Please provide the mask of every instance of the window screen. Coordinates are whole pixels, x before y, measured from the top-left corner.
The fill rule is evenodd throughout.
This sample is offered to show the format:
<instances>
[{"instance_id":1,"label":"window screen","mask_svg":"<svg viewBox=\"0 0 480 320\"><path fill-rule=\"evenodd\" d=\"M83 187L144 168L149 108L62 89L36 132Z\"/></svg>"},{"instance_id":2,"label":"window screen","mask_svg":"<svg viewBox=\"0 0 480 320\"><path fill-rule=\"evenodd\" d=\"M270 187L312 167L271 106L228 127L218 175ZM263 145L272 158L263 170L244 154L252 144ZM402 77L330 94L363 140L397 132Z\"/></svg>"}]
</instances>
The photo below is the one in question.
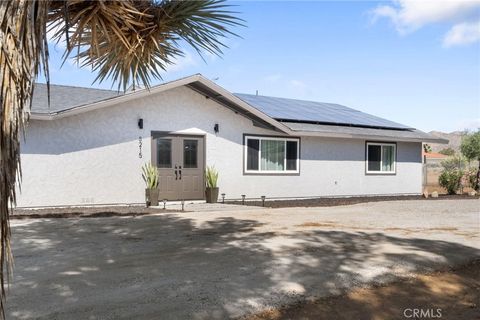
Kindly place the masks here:
<instances>
[{"instance_id":1,"label":"window screen","mask_svg":"<svg viewBox=\"0 0 480 320\"><path fill-rule=\"evenodd\" d=\"M298 142L296 141L287 141L286 144L286 166L287 166L286 170L297 170L298 149Z\"/></svg>"},{"instance_id":2,"label":"window screen","mask_svg":"<svg viewBox=\"0 0 480 320\"><path fill-rule=\"evenodd\" d=\"M284 171L285 147L285 141L277 140L267 140L265 139L261 141L261 171Z\"/></svg>"},{"instance_id":3,"label":"window screen","mask_svg":"<svg viewBox=\"0 0 480 320\"><path fill-rule=\"evenodd\" d=\"M248 139L247 142L247 170L258 170L259 168L258 164L259 164L258 158L259 150L259 140L257 139Z\"/></svg>"},{"instance_id":4,"label":"window screen","mask_svg":"<svg viewBox=\"0 0 480 320\"><path fill-rule=\"evenodd\" d=\"M281 173L298 172L299 151L299 140L291 138L269 137L245 137L245 165L246 171L251 172Z\"/></svg>"},{"instance_id":5,"label":"window screen","mask_svg":"<svg viewBox=\"0 0 480 320\"><path fill-rule=\"evenodd\" d=\"M378 143L367 143L367 173L395 173L396 149L396 144Z\"/></svg>"},{"instance_id":6,"label":"window screen","mask_svg":"<svg viewBox=\"0 0 480 320\"><path fill-rule=\"evenodd\" d=\"M390 172L394 170L394 158L395 154L394 150L394 146L383 145L382 148L382 171L385 171Z\"/></svg>"},{"instance_id":7,"label":"window screen","mask_svg":"<svg viewBox=\"0 0 480 320\"><path fill-rule=\"evenodd\" d=\"M368 145L368 171L380 171L381 151L381 146L377 145Z\"/></svg>"}]
</instances>

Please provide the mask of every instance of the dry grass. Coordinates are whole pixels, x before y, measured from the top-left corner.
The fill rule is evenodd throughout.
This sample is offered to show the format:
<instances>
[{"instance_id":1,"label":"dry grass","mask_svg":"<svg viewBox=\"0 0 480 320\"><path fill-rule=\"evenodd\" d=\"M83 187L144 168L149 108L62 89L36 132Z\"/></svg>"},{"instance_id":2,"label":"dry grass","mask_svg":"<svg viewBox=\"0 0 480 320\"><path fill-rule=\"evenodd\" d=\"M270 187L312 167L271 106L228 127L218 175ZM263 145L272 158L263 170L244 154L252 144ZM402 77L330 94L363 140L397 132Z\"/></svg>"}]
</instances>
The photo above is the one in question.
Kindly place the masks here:
<instances>
[{"instance_id":1,"label":"dry grass","mask_svg":"<svg viewBox=\"0 0 480 320\"><path fill-rule=\"evenodd\" d=\"M405 319L404 312L406 308L439 309L442 315L441 319L448 319L465 320L480 319L479 297L480 287L480 259L456 270L418 275L414 278L405 281L401 281L384 286L357 289L341 296L329 297L282 309L269 309L243 319L248 320L284 320L288 319L317 320L326 320L335 319L339 320L362 319L376 320L393 319Z\"/></svg>"}]
</instances>

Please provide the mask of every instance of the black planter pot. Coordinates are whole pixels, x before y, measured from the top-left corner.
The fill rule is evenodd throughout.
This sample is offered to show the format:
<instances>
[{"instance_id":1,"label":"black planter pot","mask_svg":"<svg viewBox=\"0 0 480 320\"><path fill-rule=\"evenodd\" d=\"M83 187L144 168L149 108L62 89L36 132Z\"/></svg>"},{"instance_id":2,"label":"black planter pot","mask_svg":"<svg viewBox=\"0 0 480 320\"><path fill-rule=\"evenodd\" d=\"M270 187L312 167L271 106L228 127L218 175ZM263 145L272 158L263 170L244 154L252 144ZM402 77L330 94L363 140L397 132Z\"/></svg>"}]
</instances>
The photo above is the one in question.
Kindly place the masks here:
<instances>
[{"instance_id":1,"label":"black planter pot","mask_svg":"<svg viewBox=\"0 0 480 320\"><path fill-rule=\"evenodd\" d=\"M219 192L219 188L218 187L216 188L206 188L205 192L206 198L206 202L209 203L217 203L218 199Z\"/></svg>"},{"instance_id":2,"label":"black planter pot","mask_svg":"<svg viewBox=\"0 0 480 320\"><path fill-rule=\"evenodd\" d=\"M146 205L147 207L152 206L158 206L159 204L159 189L145 189L146 203Z\"/></svg>"}]
</instances>

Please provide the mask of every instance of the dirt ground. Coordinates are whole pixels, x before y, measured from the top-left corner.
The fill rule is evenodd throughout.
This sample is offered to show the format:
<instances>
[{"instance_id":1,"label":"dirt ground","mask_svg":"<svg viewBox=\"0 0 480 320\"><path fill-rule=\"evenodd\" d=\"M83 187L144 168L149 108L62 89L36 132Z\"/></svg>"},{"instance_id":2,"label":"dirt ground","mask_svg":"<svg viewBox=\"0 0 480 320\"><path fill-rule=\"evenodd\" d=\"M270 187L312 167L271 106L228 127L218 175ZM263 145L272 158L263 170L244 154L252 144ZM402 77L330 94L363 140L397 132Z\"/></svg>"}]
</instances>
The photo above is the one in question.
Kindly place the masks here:
<instances>
[{"instance_id":1,"label":"dirt ground","mask_svg":"<svg viewBox=\"0 0 480 320\"><path fill-rule=\"evenodd\" d=\"M339 295L360 288L385 285L423 273L446 270L480 258L479 226L480 222L480 200L460 200L420 201L411 200L366 203L347 206L273 209L243 206L240 210L228 205L207 211L190 211L119 217L55 219L12 219L12 245L15 267L7 295L6 315L8 319L82 320L87 319L191 319L196 320L233 319L269 310L280 310L287 306ZM352 300L352 309L369 311L372 307L361 299ZM424 292L421 288L405 295L417 295L414 301L423 306ZM456 287L445 285L437 290L456 292ZM387 297L382 302L388 301L388 292L378 290ZM467 277L465 284L474 283Z\"/></svg>"},{"instance_id":2,"label":"dirt ground","mask_svg":"<svg viewBox=\"0 0 480 320\"><path fill-rule=\"evenodd\" d=\"M152 214L176 212L176 210L163 209L140 206L103 206L101 207L76 207L29 209L14 209L13 213L10 218L13 219L47 218L73 218L80 217L84 218L103 217L126 216L139 216Z\"/></svg>"},{"instance_id":3,"label":"dirt ground","mask_svg":"<svg viewBox=\"0 0 480 320\"><path fill-rule=\"evenodd\" d=\"M283 309L269 310L243 319L248 320L285 320L289 319L304 320L312 319L319 320L328 320L332 319L343 320L357 319L362 320L405 319L411 318L415 311L419 309L430 313L429 318L464 320L480 319L480 259L469 264L450 271L419 275L409 280L392 283L388 285L354 290L345 295L312 301Z\"/></svg>"},{"instance_id":4,"label":"dirt ground","mask_svg":"<svg viewBox=\"0 0 480 320\"><path fill-rule=\"evenodd\" d=\"M271 208L305 207L328 207L350 205L364 203L389 201L410 200L439 201L437 200L457 200L470 199L472 200L479 199L479 196L470 196L466 194L460 195L441 195L437 198L423 198L423 196L379 196L359 197L319 198L303 199L281 200L266 200L264 204L259 200L245 201L245 204L252 206L263 206ZM242 201L228 201L227 204L231 204L238 205L242 204Z\"/></svg>"}]
</instances>

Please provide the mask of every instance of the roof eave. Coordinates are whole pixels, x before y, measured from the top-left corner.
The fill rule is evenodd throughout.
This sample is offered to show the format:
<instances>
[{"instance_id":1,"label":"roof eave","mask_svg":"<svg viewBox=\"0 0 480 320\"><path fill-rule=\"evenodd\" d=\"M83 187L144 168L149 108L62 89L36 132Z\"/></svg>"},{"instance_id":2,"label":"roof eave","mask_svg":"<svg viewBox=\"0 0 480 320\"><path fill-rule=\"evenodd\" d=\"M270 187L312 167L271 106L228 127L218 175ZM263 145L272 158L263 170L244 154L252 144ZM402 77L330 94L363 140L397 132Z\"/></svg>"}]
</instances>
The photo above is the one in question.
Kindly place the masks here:
<instances>
[{"instance_id":1,"label":"roof eave","mask_svg":"<svg viewBox=\"0 0 480 320\"><path fill-rule=\"evenodd\" d=\"M116 97L106 99L96 102L84 105L76 106L66 110L45 114L31 113L31 119L40 120L54 120L83 113L89 111L95 110L136 99L152 94L161 92L187 84L198 80L200 76L199 73L191 76L173 81L147 89L135 91Z\"/></svg>"},{"instance_id":2,"label":"roof eave","mask_svg":"<svg viewBox=\"0 0 480 320\"><path fill-rule=\"evenodd\" d=\"M291 129L251 106L225 89L213 82L205 78L201 74L196 74L191 76L166 83L147 89L140 90L125 94L121 96L105 99L94 103L73 107L67 110L46 114L32 113L30 118L34 120L55 120L110 106L146 96L190 84L194 82L199 82L221 95L233 103L283 132L288 134L292 133Z\"/></svg>"},{"instance_id":3,"label":"roof eave","mask_svg":"<svg viewBox=\"0 0 480 320\"><path fill-rule=\"evenodd\" d=\"M388 141L411 142L436 143L441 144L448 144L449 140L438 138L411 137L413 138L385 136L383 135L353 134L341 133L325 132L303 131L293 131L293 135L299 136L312 137L324 137L339 138L354 139L371 140Z\"/></svg>"}]
</instances>

